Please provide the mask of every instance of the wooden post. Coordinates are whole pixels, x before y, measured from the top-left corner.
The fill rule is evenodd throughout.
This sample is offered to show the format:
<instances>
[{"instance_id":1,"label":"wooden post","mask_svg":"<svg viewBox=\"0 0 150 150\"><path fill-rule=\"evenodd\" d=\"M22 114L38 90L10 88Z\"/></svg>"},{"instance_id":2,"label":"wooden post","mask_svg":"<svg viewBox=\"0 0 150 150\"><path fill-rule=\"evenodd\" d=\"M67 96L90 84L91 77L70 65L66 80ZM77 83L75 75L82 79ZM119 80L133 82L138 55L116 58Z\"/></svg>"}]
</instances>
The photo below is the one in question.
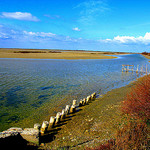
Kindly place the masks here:
<instances>
[{"instance_id":1,"label":"wooden post","mask_svg":"<svg viewBox=\"0 0 150 150\"><path fill-rule=\"evenodd\" d=\"M56 115L56 124L59 124L60 122L61 117L61 113L59 111Z\"/></svg>"},{"instance_id":2,"label":"wooden post","mask_svg":"<svg viewBox=\"0 0 150 150\"><path fill-rule=\"evenodd\" d=\"M50 119L48 129L50 129L54 127L56 119L54 116L51 116Z\"/></svg>"},{"instance_id":3,"label":"wooden post","mask_svg":"<svg viewBox=\"0 0 150 150\"><path fill-rule=\"evenodd\" d=\"M96 97L96 93L95 92L91 95L91 99L94 100Z\"/></svg>"},{"instance_id":4,"label":"wooden post","mask_svg":"<svg viewBox=\"0 0 150 150\"><path fill-rule=\"evenodd\" d=\"M86 98L84 98L83 101L83 105L86 105Z\"/></svg>"},{"instance_id":5,"label":"wooden post","mask_svg":"<svg viewBox=\"0 0 150 150\"><path fill-rule=\"evenodd\" d=\"M83 100L80 100L79 105L79 107L82 107L84 102Z\"/></svg>"},{"instance_id":6,"label":"wooden post","mask_svg":"<svg viewBox=\"0 0 150 150\"><path fill-rule=\"evenodd\" d=\"M43 121L43 123L41 129L41 133L44 134L47 130L49 124L48 121Z\"/></svg>"},{"instance_id":7,"label":"wooden post","mask_svg":"<svg viewBox=\"0 0 150 150\"><path fill-rule=\"evenodd\" d=\"M136 73L138 73L138 69L139 65L137 65L137 68Z\"/></svg>"},{"instance_id":8,"label":"wooden post","mask_svg":"<svg viewBox=\"0 0 150 150\"><path fill-rule=\"evenodd\" d=\"M88 96L87 99L87 105L91 100L91 96Z\"/></svg>"},{"instance_id":9,"label":"wooden post","mask_svg":"<svg viewBox=\"0 0 150 150\"><path fill-rule=\"evenodd\" d=\"M143 71L143 64L141 67L141 74Z\"/></svg>"},{"instance_id":10,"label":"wooden post","mask_svg":"<svg viewBox=\"0 0 150 150\"><path fill-rule=\"evenodd\" d=\"M127 65L127 72L129 72L129 65Z\"/></svg>"},{"instance_id":11,"label":"wooden post","mask_svg":"<svg viewBox=\"0 0 150 150\"><path fill-rule=\"evenodd\" d=\"M147 63L146 66L146 76L148 74L147 69Z\"/></svg>"},{"instance_id":12,"label":"wooden post","mask_svg":"<svg viewBox=\"0 0 150 150\"><path fill-rule=\"evenodd\" d=\"M74 105L72 105L70 109L70 113L75 113L76 111L76 106Z\"/></svg>"},{"instance_id":13,"label":"wooden post","mask_svg":"<svg viewBox=\"0 0 150 150\"><path fill-rule=\"evenodd\" d=\"M65 109L63 109L61 115L61 120L65 119L66 115Z\"/></svg>"},{"instance_id":14,"label":"wooden post","mask_svg":"<svg viewBox=\"0 0 150 150\"><path fill-rule=\"evenodd\" d=\"M77 100L73 100L73 104L71 105L76 105L77 104Z\"/></svg>"},{"instance_id":15,"label":"wooden post","mask_svg":"<svg viewBox=\"0 0 150 150\"><path fill-rule=\"evenodd\" d=\"M70 110L70 105L66 105L65 111L66 115L68 115Z\"/></svg>"},{"instance_id":16,"label":"wooden post","mask_svg":"<svg viewBox=\"0 0 150 150\"><path fill-rule=\"evenodd\" d=\"M122 73L124 70L124 68L122 64Z\"/></svg>"},{"instance_id":17,"label":"wooden post","mask_svg":"<svg viewBox=\"0 0 150 150\"><path fill-rule=\"evenodd\" d=\"M36 129L40 130L41 129L41 125L39 123L35 123L37 124L34 124L34 129Z\"/></svg>"}]
</instances>

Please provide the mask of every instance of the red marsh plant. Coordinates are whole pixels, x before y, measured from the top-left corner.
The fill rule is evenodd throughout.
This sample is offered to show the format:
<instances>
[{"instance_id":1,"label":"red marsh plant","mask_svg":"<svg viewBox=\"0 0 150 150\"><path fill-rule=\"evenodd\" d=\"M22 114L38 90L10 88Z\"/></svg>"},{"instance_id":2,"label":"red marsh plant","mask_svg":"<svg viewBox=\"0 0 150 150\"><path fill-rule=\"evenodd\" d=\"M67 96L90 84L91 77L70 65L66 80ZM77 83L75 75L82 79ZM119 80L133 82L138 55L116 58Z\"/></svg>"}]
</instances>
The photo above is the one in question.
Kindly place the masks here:
<instances>
[{"instance_id":1,"label":"red marsh plant","mask_svg":"<svg viewBox=\"0 0 150 150\"><path fill-rule=\"evenodd\" d=\"M124 117L125 117L121 123L121 125L117 132L115 136L115 140L111 140L114 142L108 142L104 144L102 144L98 147L91 150L94 150L140 150L144 150L148 149L148 145L149 145L147 125L149 125L150 115L150 75L144 77L139 81L137 83L131 90L131 92L127 94L126 100L122 103L121 108L122 113L123 111Z\"/></svg>"},{"instance_id":2,"label":"red marsh plant","mask_svg":"<svg viewBox=\"0 0 150 150\"><path fill-rule=\"evenodd\" d=\"M149 122L150 118L150 75L145 77L140 81L138 82L137 83L133 89L132 87L132 90L127 96L125 100L122 105L122 111L123 113L131 115L131 116L136 118L141 119L145 122Z\"/></svg>"},{"instance_id":3,"label":"red marsh plant","mask_svg":"<svg viewBox=\"0 0 150 150\"><path fill-rule=\"evenodd\" d=\"M113 148L116 150L146 150L148 148L148 144L147 127L146 123L139 121L141 120L136 120L129 118L122 128L118 130L116 135L115 144Z\"/></svg>"}]
</instances>

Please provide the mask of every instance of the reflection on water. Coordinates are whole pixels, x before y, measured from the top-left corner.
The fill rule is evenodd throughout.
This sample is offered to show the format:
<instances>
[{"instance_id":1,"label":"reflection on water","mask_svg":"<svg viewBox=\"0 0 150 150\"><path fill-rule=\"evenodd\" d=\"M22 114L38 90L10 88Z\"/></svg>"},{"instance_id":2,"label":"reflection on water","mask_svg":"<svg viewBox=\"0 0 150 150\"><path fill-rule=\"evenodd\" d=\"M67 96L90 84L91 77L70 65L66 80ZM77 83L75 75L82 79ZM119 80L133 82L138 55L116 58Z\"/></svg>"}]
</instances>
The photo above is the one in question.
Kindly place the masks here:
<instances>
[{"instance_id":1,"label":"reflection on water","mask_svg":"<svg viewBox=\"0 0 150 150\"><path fill-rule=\"evenodd\" d=\"M14 124L25 118L29 118L31 114L39 109L44 105L47 104L52 108L59 105L61 109L61 105L60 101L65 98L67 103L70 103L74 98L78 100L85 97L93 92L95 92L103 94L112 89L120 87L125 85L137 78L137 74L134 72L122 73L121 68L122 64L137 65L141 66L149 63L143 56L136 54L132 55L120 55L118 59L102 60L50 60L28 59L0 59L0 130L4 129L9 126L10 122ZM37 120L38 122L38 115Z\"/></svg>"}]
</instances>

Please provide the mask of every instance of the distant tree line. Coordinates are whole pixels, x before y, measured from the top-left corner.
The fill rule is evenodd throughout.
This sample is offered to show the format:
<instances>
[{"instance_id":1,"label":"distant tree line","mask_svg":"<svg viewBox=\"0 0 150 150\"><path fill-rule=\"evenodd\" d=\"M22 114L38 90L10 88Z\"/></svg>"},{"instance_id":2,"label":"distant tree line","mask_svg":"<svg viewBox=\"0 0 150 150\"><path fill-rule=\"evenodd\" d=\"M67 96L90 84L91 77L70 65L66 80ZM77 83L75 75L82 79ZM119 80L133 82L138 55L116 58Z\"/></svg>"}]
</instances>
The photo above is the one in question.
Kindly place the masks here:
<instances>
[{"instance_id":1,"label":"distant tree line","mask_svg":"<svg viewBox=\"0 0 150 150\"><path fill-rule=\"evenodd\" d=\"M143 55L147 55L150 56L150 53L146 52L142 52Z\"/></svg>"}]
</instances>

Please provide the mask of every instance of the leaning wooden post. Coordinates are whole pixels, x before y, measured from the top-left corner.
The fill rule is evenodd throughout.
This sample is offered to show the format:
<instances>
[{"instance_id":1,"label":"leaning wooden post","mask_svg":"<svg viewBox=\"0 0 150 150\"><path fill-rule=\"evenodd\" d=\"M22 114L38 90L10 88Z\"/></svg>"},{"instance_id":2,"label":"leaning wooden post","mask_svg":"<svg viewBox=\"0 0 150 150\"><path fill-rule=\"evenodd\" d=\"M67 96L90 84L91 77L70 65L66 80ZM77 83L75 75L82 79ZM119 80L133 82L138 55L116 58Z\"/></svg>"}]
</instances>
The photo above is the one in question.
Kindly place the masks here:
<instances>
[{"instance_id":1,"label":"leaning wooden post","mask_svg":"<svg viewBox=\"0 0 150 150\"><path fill-rule=\"evenodd\" d=\"M73 100L73 104L71 105L76 105L77 104L77 100Z\"/></svg>"},{"instance_id":2,"label":"leaning wooden post","mask_svg":"<svg viewBox=\"0 0 150 150\"><path fill-rule=\"evenodd\" d=\"M138 73L138 69L139 65L137 65L137 68L136 73Z\"/></svg>"},{"instance_id":3,"label":"leaning wooden post","mask_svg":"<svg viewBox=\"0 0 150 150\"><path fill-rule=\"evenodd\" d=\"M72 105L70 109L70 113L75 113L76 111L76 105Z\"/></svg>"},{"instance_id":4,"label":"leaning wooden post","mask_svg":"<svg viewBox=\"0 0 150 150\"><path fill-rule=\"evenodd\" d=\"M49 129L50 129L54 127L56 119L54 116L51 116L49 122L48 130Z\"/></svg>"},{"instance_id":5,"label":"leaning wooden post","mask_svg":"<svg viewBox=\"0 0 150 150\"><path fill-rule=\"evenodd\" d=\"M61 115L61 120L65 119L66 115L65 109L63 109Z\"/></svg>"},{"instance_id":6,"label":"leaning wooden post","mask_svg":"<svg viewBox=\"0 0 150 150\"><path fill-rule=\"evenodd\" d=\"M122 73L124 71L123 64L122 66Z\"/></svg>"},{"instance_id":7,"label":"leaning wooden post","mask_svg":"<svg viewBox=\"0 0 150 150\"><path fill-rule=\"evenodd\" d=\"M91 96L88 96L86 100L87 104L91 101Z\"/></svg>"},{"instance_id":8,"label":"leaning wooden post","mask_svg":"<svg viewBox=\"0 0 150 150\"><path fill-rule=\"evenodd\" d=\"M66 115L68 115L70 111L70 105L66 105L65 111Z\"/></svg>"},{"instance_id":9,"label":"leaning wooden post","mask_svg":"<svg viewBox=\"0 0 150 150\"><path fill-rule=\"evenodd\" d=\"M39 123L35 123L37 124L34 124L34 129L36 129L40 130L41 129L41 125Z\"/></svg>"},{"instance_id":10,"label":"leaning wooden post","mask_svg":"<svg viewBox=\"0 0 150 150\"><path fill-rule=\"evenodd\" d=\"M83 105L86 105L86 98L84 98L83 101Z\"/></svg>"},{"instance_id":11,"label":"leaning wooden post","mask_svg":"<svg viewBox=\"0 0 150 150\"><path fill-rule=\"evenodd\" d=\"M146 76L148 74L147 69L147 64L146 67Z\"/></svg>"},{"instance_id":12,"label":"leaning wooden post","mask_svg":"<svg viewBox=\"0 0 150 150\"><path fill-rule=\"evenodd\" d=\"M61 117L61 113L59 111L56 115L56 124L59 124L60 122Z\"/></svg>"},{"instance_id":13,"label":"leaning wooden post","mask_svg":"<svg viewBox=\"0 0 150 150\"><path fill-rule=\"evenodd\" d=\"M41 129L41 134L44 134L47 130L49 124L48 121L43 121L43 123Z\"/></svg>"},{"instance_id":14,"label":"leaning wooden post","mask_svg":"<svg viewBox=\"0 0 150 150\"><path fill-rule=\"evenodd\" d=\"M79 103L79 107L82 107L84 103L85 102L81 99Z\"/></svg>"},{"instance_id":15,"label":"leaning wooden post","mask_svg":"<svg viewBox=\"0 0 150 150\"><path fill-rule=\"evenodd\" d=\"M94 100L96 97L96 93L95 92L91 95L91 99Z\"/></svg>"},{"instance_id":16,"label":"leaning wooden post","mask_svg":"<svg viewBox=\"0 0 150 150\"><path fill-rule=\"evenodd\" d=\"M141 67L141 74L143 71L143 64Z\"/></svg>"},{"instance_id":17,"label":"leaning wooden post","mask_svg":"<svg viewBox=\"0 0 150 150\"><path fill-rule=\"evenodd\" d=\"M127 72L129 72L129 65L127 65Z\"/></svg>"}]
</instances>

